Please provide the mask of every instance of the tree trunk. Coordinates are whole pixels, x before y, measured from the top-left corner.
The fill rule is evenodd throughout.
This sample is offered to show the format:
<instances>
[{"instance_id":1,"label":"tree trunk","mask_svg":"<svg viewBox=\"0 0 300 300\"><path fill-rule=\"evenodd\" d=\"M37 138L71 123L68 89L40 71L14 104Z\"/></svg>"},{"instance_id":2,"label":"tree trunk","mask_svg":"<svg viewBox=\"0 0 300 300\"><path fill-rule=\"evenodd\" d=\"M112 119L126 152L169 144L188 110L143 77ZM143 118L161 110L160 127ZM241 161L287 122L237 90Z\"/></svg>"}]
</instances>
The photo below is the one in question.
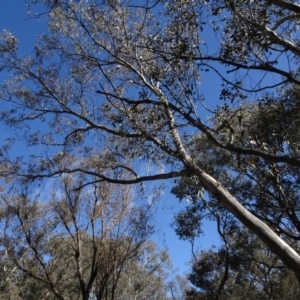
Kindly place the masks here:
<instances>
[{"instance_id":1,"label":"tree trunk","mask_svg":"<svg viewBox=\"0 0 300 300\"><path fill-rule=\"evenodd\" d=\"M300 277L300 257L298 253L293 249L285 242L268 226L263 222L256 217L243 206L239 203L237 199L230 194L224 187L213 178L209 175L203 171L198 169L197 175L199 179L206 188L217 197L222 204L243 224L250 230L269 248L271 252L278 256L284 263L284 264L294 272L299 279Z\"/></svg>"}]
</instances>

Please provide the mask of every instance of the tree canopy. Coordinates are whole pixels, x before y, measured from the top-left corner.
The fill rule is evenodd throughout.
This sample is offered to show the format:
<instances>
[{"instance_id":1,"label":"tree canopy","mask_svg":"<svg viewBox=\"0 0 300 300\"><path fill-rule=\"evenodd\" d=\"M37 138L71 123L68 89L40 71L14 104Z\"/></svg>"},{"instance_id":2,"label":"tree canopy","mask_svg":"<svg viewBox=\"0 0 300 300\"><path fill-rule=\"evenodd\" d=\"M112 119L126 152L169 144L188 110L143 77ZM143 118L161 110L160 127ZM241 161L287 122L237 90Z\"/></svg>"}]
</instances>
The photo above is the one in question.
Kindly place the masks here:
<instances>
[{"instance_id":1,"label":"tree canopy","mask_svg":"<svg viewBox=\"0 0 300 300\"><path fill-rule=\"evenodd\" d=\"M49 199L45 199L43 195L38 194L33 198L33 193L24 191L22 195L15 188L15 195L3 195L0 201L1 221L0 248L2 253L1 266L2 275L0 283L1 296L10 299L34 299L38 298L59 299L165 299L167 290L165 282L166 275L171 266L167 252L159 249L150 239L154 229L153 223L151 219L152 205L133 198L133 189L129 186L118 186L107 183L96 184L85 189L76 189L79 183L74 176L68 175L54 185L53 189L48 187Z\"/></svg>"},{"instance_id":2,"label":"tree canopy","mask_svg":"<svg viewBox=\"0 0 300 300\"><path fill-rule=\"evenodd\" d=\"M23 56L18 53L18 40L8 31L2 32L0 47L0 67L8 79L2 84L0 96L6 107L1 113L2 122L17 134L1 149L1 175L7 180L23 185L34 185L56 176L64 177L68 174L85 175L77 189L104 182L123 184L132 184L163 179L194 178L198 190L205 189L216 201L220 210L226 210L245 226L299 277L300 273L300 256L289 242L292 228L297 225L297 191L284 194L280 191L284 187L297 185L297 173L300 165L297 134L297 92L299 84L298 62L299 52L298 28L300 5L294 1L187 0L103 1L68 0L50 1L30 2L33 13L35 3L44 4L36 16L47 22L48 32L38 38L32 55ZM212 111L207 108L201 90L201 79L211 71L222 80L219 109ZM250 176L256 176L247 187L237 192L228 180L232 174L231 165ZM13 158L9 154L9 147L20 137L33 149L30 156ZM278 201L268 207L259 202L262 195L255 195L254 204L248 201L255 193L266 193L265 187ZM211 123L204 118L209 112L213 115ZM205 31L215 38L205 40ZM69 163L74 157L79 158L78 163ZM292 208L284 208L287 198Z\"/></svg>"}]
</instances>

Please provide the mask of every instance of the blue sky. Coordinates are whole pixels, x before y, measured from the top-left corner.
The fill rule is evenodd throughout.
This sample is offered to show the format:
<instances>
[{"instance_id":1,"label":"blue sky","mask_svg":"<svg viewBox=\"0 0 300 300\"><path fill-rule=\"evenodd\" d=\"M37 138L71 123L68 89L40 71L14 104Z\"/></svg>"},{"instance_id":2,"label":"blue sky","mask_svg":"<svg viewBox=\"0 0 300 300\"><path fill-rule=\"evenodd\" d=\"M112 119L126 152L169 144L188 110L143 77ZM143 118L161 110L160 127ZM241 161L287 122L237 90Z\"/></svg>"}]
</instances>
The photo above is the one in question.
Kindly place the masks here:
<instances>
[{"instance_id":1,"label":"blue sky","mask_svg":"<svg viewBox=\"0 0 300 300\"><path fill-rule=\"evenodd\" d=\"M159 244L168 246L170 255L173 262L174 267L179 269L180 273L188 271L189 267L185 264L191 259L191 249L188 242L180 241L170 226L175 211L183 208L187 203L183 200L180 205L177 199L169 193L171 186L166 189L166 190L161 200L156 218L156 223L159 230L155 238ZM44 24L36 19L30 19L26 14L26 6L22 0L0 0L0 30L6 29L14 34L19 41L19 54L28 53L32 51L36 35L47 30ZM218 101L218 90L215 86L222 82L214 76L207 74L208 76L203 79L202 90L205 95L211 99L207 104L210 108L214 108ZM205 223L204 228L206 235L198 241L197 245L202 249L206 248L214 244L218 244L218 240L214 224L210 223ZM31 151L22 147L14 148L14 155L18 156L18 152ZM0 135L2 140L10 134L0 127ZM4 80L1 76L0 80Z\"/></svg>"}]
</instances>

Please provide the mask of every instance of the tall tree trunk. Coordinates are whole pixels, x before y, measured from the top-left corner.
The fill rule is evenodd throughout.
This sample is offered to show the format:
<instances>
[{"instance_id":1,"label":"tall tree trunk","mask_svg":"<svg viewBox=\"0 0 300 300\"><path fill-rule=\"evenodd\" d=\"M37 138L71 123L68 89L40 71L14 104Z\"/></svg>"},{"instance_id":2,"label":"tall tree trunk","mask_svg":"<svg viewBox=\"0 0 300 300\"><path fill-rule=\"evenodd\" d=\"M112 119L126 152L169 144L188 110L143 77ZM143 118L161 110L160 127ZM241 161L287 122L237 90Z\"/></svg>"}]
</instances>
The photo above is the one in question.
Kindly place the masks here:
<instances>
[{"instance_id":1,"label":"tall tree trunk","mask_svg":"<svg viewBox=\"0 0 300 300\"><path fill-rule=\"evenodd\" d=\"M198 169L197 175L199 179L206 188L217 197L222 204L243 224L257 236L270 250L272 252L280 258L286 265L289 268L295 273L298 278L300 278L300 257L298 253L293 249L284 241L268 226L263 222L256 217L242 205L238 201L235 197L230 194L222 185L209 175L202 170Z\"/></svg>"}]
</instances>

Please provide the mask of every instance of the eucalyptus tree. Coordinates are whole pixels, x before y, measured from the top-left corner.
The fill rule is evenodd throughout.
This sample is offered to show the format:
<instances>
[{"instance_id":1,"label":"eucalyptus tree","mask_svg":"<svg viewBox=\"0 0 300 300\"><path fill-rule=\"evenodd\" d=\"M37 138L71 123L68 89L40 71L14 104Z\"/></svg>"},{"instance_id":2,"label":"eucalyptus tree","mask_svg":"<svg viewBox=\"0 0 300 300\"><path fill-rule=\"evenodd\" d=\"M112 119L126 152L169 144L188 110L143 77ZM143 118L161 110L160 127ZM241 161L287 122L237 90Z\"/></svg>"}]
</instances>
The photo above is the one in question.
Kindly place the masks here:
<instances>
[{"instance_id":1,"label":"eucalyptus tree","mask_svg":"<svg viewBox=\"0 0 300 300\"><path fill-rule=\"evenodd\" d=\"M182 178L172 191L180 199L186 198L190 201L188 206L176 216L175 223L176 231L180 238L190 240L194 246L195 240L203 234L202 225L203 221L207 219L216 223L217 229L223 244L218 250L211 249L194 255L193 260L193 267L190 278L191 282L201 290L189 293L190 299L211 299L242 299L246 297L250 299L280 299L285 297L295 299L299 297L297 281L282 263L278 261L262 243L234 219L221 205L213 194L204 192L201 184L196 177ZM266 223L282 238L299 251L299 170L292 166L266 161L256 156L249 156L228 152L218 147L204 135L194 137L190 148L196 158L198 154L198 164L222 183L234 196L238 197L247 209ZM233 109L221 109L212 119L213 127L218 128L228 121L232 129L238 138L237 143L242 146L251 145L263 150L267 149L272 153L289 152L295 155L299 152L299 135L298 131L299 113L295 108L297 104L298 92L296 88L282 91L279 99L270 98L266 95L264 100L256 105L252 103ZM223 126L220 131L225 140L229 137L232 131Z\"/></svg>"},{"instance_id":2,"label":"eucalyptus tree","mask_svg":"<svg viewBox=\"0 0 300 300\"><path fill-rule=\"evenodd\" d=\"M1 223L0 246L3 253L3 278L0 285L7 290L2 293L8 298L18 299L14 293L25 299L39 298L52 299L105 299L164 299L166 295L166 287L163 282L165 274L170 266L168 255L165 251L159 250L154 243L149 240L154 228L150 220L153 197L146 203L133 197L142 196L130 186L118 186L107 183L99 183L84 189L77 189L83 179L68 175L55 183L52 190L48 186L48 191L44 194L30 188L26 191L23 185L21 194L19 187L14 189L14 193L3 194L0 201L1 209ZM149 282L145 285L144 280Z\"/></svg>"},{"instance_id":3,"label":"eucalyptus tree","mask_svg":"<svg viewBox=\"0 0 300 300\"><path fill-rule=\"evenodd\" d=\"M202 169L214 176L231 194L240 199L243 206L270 226L277 234L293 243L298 243L300 230L299 223L299 169L293 166L272 162L253 155L249 156L230 152L218 147L206 135L196 135L190 143L189 149L198 162ZM213 126L218 129L224 140L230 139L231 131L235 132L236 144L241 147L252 147L273 153L289 153L297 157L299 150L299 134L298 130L299 114L297 107L298 97L298 91L289 89L280 96L280 100L265 97L259 104L247 104L234 109L224 108L220 109L212 119ZM194 203L185 212L193 212L205 216L210 207L217 207L217 211L221 214L227 213L220 205L217 198L211 193L204 195L203 184L194 176L179 181L172 191L181 199L186 197ZM184 222L185 217L181 216L178 220ZM200 232L197 227L190 232ZM230 129L222 125L230 123ZM196 218L199 224L201 218L200 215Z\"/></svg>"},{"instance_id":4,"label":"eucalyptus tree","mask_svg":"<svg viewBox=\"0 0 300 300\"><path fill-rule=\"evenodd\" d=\"M262 246L260 242L250 233L246 232L233 236L227 236L227 241L231 244L227 253L226 245L222 245L219 249L211 249L198 252L192 260L192 268L189 279L194 286L191 290L187 291L185 299L193 300L200 299L273 299L299 299L299 284L293 273L289 270L273 255Z\"/></svg>"},{"instance_id":5,"label":"eucalyptus tree","mask_svg":"<svg viewBox=\"0 0 300 300\"><path fill-rule=\"evenodd\" d=\"M199 87L203 71L212 70L222 77L225 86L221 92L221 99L236 101L252 97L270 85L262 86L265 73L281 75L283 80L270 84L273 88L287 82L298 86L297 61L298 57L297 44L298 4L290 1L206 1L186 0L162 1L145 1L141 4L134 1L42 1L48 14L39 14L48 24L48 32L37 39L33 56L20 56L17 51L18 39L6 30L1 36L1 69L9 78L2 86L0 95L9 110L2 110L2 122L16 130L27 144L35 149L30 157L11 158L8 154L9 147L15 140L10 138L1 153L2 164L6 166L2 176L33 182L70 173L88 174L81 187L105 181L112 183L129 184L179 177L194 176L204 188L216 197L220 203L260 239L291 269L300 277L300 256L263 221L252 213L226 188L222 179L218 181L198 164L198 155L194 156L190 149L190 143L195 133L203 133L221 149L245 155L254 155L266 161L299 167L300 161L293 153L272 152L247 144L242 147L236 143L237 132L233 130L231 124L224 121L219 128L210 127L200 116L203 99ZM213 54L208 53L207 45L201 36L207 25L220 42ZM67 166L60 163L66 156L81 157L80 164ZM257 71L264 72L254 84L249 78L251 71L257 79ZM290 63L281 68L282 56ZM215 62L228 69L218 70ZM224 138L223 129L230 132ZM44 145L45 151L38 152Z\"/></svg>"}]
</instances>

